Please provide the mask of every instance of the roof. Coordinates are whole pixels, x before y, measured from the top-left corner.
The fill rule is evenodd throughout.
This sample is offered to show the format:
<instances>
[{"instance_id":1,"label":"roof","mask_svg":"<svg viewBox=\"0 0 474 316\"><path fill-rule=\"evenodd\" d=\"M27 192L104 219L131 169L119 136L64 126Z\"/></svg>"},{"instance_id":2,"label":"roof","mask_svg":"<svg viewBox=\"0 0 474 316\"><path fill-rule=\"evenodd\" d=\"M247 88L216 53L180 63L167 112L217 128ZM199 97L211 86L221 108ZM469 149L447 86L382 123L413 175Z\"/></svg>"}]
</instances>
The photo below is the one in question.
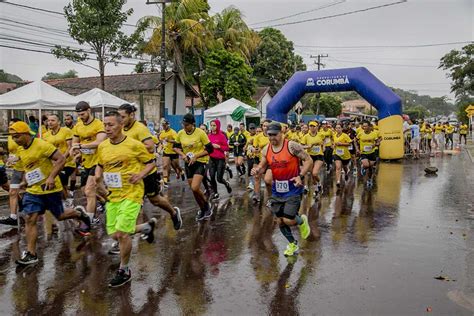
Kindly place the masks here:
<instances>
[{"instance_id":1,"label":"roof","mask_svg":"<svg viewBox=\"0 0 474 316\"><path fill-rule=\"evenodd\" d=\"M256 91L252 97L253 100L257 103L259 103L263 98L266 94L270 92L270 87L266 86L261 86L263 87L258 87L257 86Z\"/></svg>"},{"instance_id":2,"label":"roof","mask_svg":"<svg viewBox=\"0 0 474 316\"><path fill-rule=\"evenodd\" d=\"M2 94L10 91L16 88L18 84L14 83L0 82L0 94Z\"/></svg>"},{"instance_id":3,"label":"roof","mask_svg":"<svg viewBox=\"0 0 474 316\"><path fill-rule=\"evenodd\" d=\"M161 81L161 72L148 72L150 73L126 74L105 76L105 91L110 92L145 91L160 89ZM100 76L94 77L73 78L45 80L45 82L71 94L76 95L95 88L100 88ZM166 75L166 82L174 75L169 71Z\"/></svg>"},{"instance_id":4,"label":"roof","mask_svg":"<svg viewBox=\"0 0 474 316\"><path fill-rule=\"evenodd\" d=\"M342 105L345 106L351 105L352 106L366 106L366 105L370 106L370 103L363 99L356 99L352 100L349 100L342 102Z\"/></svg>"}]
</instances>

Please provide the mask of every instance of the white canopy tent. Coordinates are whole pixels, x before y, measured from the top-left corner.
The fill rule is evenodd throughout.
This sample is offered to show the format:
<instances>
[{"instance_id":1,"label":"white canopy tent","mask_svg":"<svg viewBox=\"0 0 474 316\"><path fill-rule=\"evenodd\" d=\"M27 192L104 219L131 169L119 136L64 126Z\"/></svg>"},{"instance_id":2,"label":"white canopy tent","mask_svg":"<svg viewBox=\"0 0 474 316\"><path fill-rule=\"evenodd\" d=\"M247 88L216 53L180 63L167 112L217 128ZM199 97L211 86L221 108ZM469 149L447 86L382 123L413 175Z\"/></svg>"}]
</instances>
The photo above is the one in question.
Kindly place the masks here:
<instances>
[{"instance_id":1,"label":"white canopy tent","mask_svg":"<svg viewBox=\"0 0 474 316\"><path fill-rule=\"evenodd\" d=\"M117 108L121 105L125 103L129 103L129 102L113 95L109 93L98 88L95 88L76 96L76 103L80 101L84 101L88 102L91 108L102 108L102 119L105 114L105 107L113 108ZM130 103L133 104L135 103Z\"/></svg>"},{"instance_id":2,"label":"white canopy tent","mask_svg":"<svg viewBox=\"0 0 474 316\"><path fill-rule=\"evenodd\" d=\"M39 118L42 117L42 110L74 110L77 101L75 97L48 84L42 81L36 81L6 93L0 96L0 110L39 110ZM41 137L41 120L40 118L39 131Z\"/></svg>"},{"instance_id":3,"label":"white canopy tent","mask_svg":"<svg viewBox=\"0 0 474 316\"><path fill-rule=\"evenodd\" d=\"M234 98L231 98L209 109L204 111L204 124L210 121L215 119L219 119L221 123L223 130L228 124L232 124L235 128L237 122L232 119L231 115L239 106L243 107L246 111L244 117L260 117L260 111L255 108L240 101Z\"/></svg>"}]
</instances>

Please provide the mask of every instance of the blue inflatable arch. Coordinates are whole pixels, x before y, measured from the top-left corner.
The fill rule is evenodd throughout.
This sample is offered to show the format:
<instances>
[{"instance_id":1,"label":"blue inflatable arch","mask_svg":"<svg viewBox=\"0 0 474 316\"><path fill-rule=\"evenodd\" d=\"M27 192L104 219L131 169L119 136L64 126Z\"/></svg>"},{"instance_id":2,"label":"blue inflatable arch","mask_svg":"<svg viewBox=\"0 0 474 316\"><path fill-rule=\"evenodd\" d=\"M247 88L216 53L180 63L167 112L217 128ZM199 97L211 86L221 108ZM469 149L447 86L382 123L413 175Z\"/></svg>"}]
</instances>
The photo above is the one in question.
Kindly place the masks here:
<instances>
[{"instance_id":1,"label":"blue inflatable arch","mask_svg":"<svg viewBox=\"0 0 474 316\"><path fill-rule=\"evenodd\" d=\"M336 69L329 70L296 72L278 92L267 106L267 118L281 122L287 122L287 114L301 98L305 93L349 91L356 91L378 110L379 122L379 130L382 137L380 152L381 159L398 159L403 157L404 145L402 127L402 109L400 97L378 79L364 67L358 68Z\"/></svg>"}]
</instances>

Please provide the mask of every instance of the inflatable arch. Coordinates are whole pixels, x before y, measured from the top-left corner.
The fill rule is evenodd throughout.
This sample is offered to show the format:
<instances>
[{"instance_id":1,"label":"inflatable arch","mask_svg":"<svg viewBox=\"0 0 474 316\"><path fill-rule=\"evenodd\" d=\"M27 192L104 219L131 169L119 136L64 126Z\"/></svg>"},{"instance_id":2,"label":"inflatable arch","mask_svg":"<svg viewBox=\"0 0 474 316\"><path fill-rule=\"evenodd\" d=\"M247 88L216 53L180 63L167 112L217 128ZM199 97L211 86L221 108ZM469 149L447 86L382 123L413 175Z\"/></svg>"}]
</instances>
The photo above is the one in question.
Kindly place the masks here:
<instances>
[{"instance_id":1,"label":"inflatable arch","mask_svg":"<svg viewBox=\"0 0 474 316\"><path fill-rule=\"evenodd\" d=\"M403 158L404 152L403 122L402 115L401 99L364 67L357 68L337 69L328 70L296 72L278 92L267 106L267 118L281 122L287 122L287 114L305 93L348 91L353 90L357 92L378 110L379 122L379 129L382 140L379 153L381 159L398 159Z\"/></svg>"}]
</instances>

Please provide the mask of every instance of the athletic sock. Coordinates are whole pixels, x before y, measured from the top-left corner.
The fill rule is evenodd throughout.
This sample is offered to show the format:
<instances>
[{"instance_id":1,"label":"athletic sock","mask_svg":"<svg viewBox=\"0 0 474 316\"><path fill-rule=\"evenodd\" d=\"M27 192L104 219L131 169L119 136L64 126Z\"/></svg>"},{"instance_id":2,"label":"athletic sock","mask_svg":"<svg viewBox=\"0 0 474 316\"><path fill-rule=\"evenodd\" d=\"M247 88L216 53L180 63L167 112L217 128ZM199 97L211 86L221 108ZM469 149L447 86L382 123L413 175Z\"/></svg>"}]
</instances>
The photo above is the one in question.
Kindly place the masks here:
<instances>
[{"instance_id":1,"label":"athletic sock","mask_svg":"<svg viewBox=\"0 0 474 316\"><path fill-rule=\"evenodd\" d=\"M280 225L280 230L284 236L289 242L290 243L294 243L296 241L293 236L292 233L291 228L289 226L285 225L281 226Z\"/></svg>"},{"instance_id":2,"label":"athletic sock","mask_svg":"<svg viewBox=\"0 0 474 316\"><path fill-rule=\"evenodd\" d=\"M139 231L144 234L149 234L151 231L151 227L149 223L146 223L138 225L137 230L138 231Z\"/></svg>"},{"instance_id":3,"label":"athletic sock","mask_svg":"<svg viewBox=\"0 0 474 316\"><path fill-rule=\"evenodd\" d=\"M303 224L303 222L302 218L298 215L297 214L295 218L297 225L299 225Z\"/></svg>"},{"instance_id":4,"label":"athletic sock","mask_svg":"<svg viewBox=\"0 0 474 316\"><path fill-rule=\"evenodd\" d=\"M10 214L10 218L15 219L13 220L17 220L17 214L12 214L14 213Z\"/></svg>"}]
</instances>

